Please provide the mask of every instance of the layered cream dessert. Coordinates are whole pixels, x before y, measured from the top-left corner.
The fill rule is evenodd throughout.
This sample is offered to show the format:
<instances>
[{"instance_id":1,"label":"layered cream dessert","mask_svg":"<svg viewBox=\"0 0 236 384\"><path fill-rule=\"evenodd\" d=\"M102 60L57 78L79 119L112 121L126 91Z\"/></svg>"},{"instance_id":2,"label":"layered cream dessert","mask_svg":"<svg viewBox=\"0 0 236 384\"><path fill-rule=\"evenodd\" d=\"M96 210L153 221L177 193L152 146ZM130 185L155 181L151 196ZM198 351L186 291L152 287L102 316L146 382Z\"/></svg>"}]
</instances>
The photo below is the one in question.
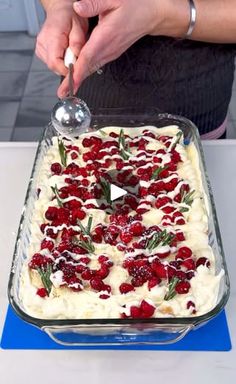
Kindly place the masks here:
<instances>
[{"instance_id":1,"label":"layered cream dessert","mask_svg":"<svg viewBox=\"0 0 236 384\"><path fill-rule=\"evenodd\" d=\"M38 194L32 219L30 244L21 277L20 294L25 310L30 316L46 319L73 319L185 317L202 315L210 311L216 305L219 287L223 272L216 274L214 255L208 239L208 204L202 183L197 150L193 143L185 144L182 131L176 126L160 128L146 126L137 128L106 127L98 131L84 134L72 142L55 137L44 158L37 176L36 187ZM126 190L124 196L111 200L111 184Z\"/></svg>"}]
</instances>

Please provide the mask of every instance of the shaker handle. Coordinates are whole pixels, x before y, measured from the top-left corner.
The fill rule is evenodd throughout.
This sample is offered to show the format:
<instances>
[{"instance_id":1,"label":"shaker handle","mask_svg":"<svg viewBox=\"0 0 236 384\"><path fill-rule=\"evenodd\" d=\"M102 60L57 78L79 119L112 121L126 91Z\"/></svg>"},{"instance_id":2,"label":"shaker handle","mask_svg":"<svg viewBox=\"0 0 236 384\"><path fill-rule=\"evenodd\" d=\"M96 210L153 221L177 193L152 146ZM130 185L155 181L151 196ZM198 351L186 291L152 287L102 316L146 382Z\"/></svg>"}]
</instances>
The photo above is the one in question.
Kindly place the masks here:
<instances>
[{"instance_id":1,"label":"shaker handle","mask_svg":"<svg viewBox=\"0 0 236 384\"><path fill-rule=\"evenodd\" d=\"M70 64L74 65L76 61L76 59L77 59L72 50L69 46L66 50L64 58L64 63L67 68L69 68Z\"/></svg>"}]
</instances>

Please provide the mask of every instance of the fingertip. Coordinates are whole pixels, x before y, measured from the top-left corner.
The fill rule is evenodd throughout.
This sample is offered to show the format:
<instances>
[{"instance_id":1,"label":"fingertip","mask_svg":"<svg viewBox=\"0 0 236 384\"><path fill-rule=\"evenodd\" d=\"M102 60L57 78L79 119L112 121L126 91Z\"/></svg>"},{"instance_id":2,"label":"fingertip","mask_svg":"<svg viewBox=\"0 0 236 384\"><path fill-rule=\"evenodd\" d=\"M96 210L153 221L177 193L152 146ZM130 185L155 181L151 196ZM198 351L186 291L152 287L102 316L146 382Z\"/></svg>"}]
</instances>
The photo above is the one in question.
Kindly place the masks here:
<instances>
[{"instance_id":1,"label":"fingertip","mask_svg":"<svg viewBox=\"0 0 236 384\"><path fill-rule=\"evenodd\" d=\"M62 99L63 97L64 99L67 95L68 93L68 80L67 82L65 78L60 85L57 91L57 96Z\"/></svg>"}]
</instances>

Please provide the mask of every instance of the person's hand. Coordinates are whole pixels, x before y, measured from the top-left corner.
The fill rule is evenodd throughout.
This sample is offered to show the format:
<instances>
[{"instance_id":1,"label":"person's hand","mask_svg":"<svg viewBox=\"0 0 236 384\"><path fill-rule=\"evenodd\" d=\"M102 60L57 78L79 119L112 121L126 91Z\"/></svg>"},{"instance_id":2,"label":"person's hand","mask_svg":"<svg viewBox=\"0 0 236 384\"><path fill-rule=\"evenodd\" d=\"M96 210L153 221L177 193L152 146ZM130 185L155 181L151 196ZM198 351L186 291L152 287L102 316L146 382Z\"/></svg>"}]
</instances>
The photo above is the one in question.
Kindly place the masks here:
<instances>
[{"instance_id":1,"label":"person's hand","mask_svg":"<svg viewBox=\"0 0 236 384\"><path fill-rule=\"evenodd\" d=\"M51 2L47 9L46 8L47 16L45 22L37 38L36 47L36 53L39 58L46 63L49 68L50 69L59 75L66 75L68 71L64 64L64 55L67 48L69 45L75 55L79 56L81 50L86 41L88 25L87 19L82 18L75 13L73 9L73 0L56 0Z\"/></svg>"},{"instance_id":2,"label":"person's hand","mask_svg":"<svg viewBox=\"0 0 236 384\"><path fill-rule=\"evenodd\" d=\"M99 20L98 24L93 31L89 39L82 49L74 68L74 87L76 91L85 78L96 71L107 63L116 59L132 45L132 44L145 35L150 34L158 34L157 26L162 24L164 12L164 3L159 0L147 0L143 1L135 0L82 0L73 4L75 12L81 17L86 18L99 15ZM68 79L66 78L59 88L58 94L62 97L68 93Z\"/></svg>"}]
</instances>

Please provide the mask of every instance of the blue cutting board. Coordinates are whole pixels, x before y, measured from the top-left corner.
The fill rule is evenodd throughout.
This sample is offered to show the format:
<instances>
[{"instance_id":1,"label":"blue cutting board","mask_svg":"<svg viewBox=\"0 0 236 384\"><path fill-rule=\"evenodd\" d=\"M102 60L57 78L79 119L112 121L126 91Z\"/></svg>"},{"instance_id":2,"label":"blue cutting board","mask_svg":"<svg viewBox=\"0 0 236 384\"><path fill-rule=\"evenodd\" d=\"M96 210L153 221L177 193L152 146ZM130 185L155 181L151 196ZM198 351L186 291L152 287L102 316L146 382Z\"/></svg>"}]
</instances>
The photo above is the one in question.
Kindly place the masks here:
<instances>
[{"instance_id":1,"label":"blue cutting board","mask_svg":"<svg viewBox=\"0 0 236 384\"><path fill-rule=\"evenodd\" d=\"M46 333L35 327L21 320L9 306L7 313L1 341L1 348L6 349L43 350L81 349L120 350L150 350L187 351L229 351L231 348L231 341L225 312L223 311L215 318L203 326L196 330L192 331L181 340L173 344L160 346L153 345L119 346L103 346L73 347L65 347L54 342Z\"/></svg>"}]
</instances>

